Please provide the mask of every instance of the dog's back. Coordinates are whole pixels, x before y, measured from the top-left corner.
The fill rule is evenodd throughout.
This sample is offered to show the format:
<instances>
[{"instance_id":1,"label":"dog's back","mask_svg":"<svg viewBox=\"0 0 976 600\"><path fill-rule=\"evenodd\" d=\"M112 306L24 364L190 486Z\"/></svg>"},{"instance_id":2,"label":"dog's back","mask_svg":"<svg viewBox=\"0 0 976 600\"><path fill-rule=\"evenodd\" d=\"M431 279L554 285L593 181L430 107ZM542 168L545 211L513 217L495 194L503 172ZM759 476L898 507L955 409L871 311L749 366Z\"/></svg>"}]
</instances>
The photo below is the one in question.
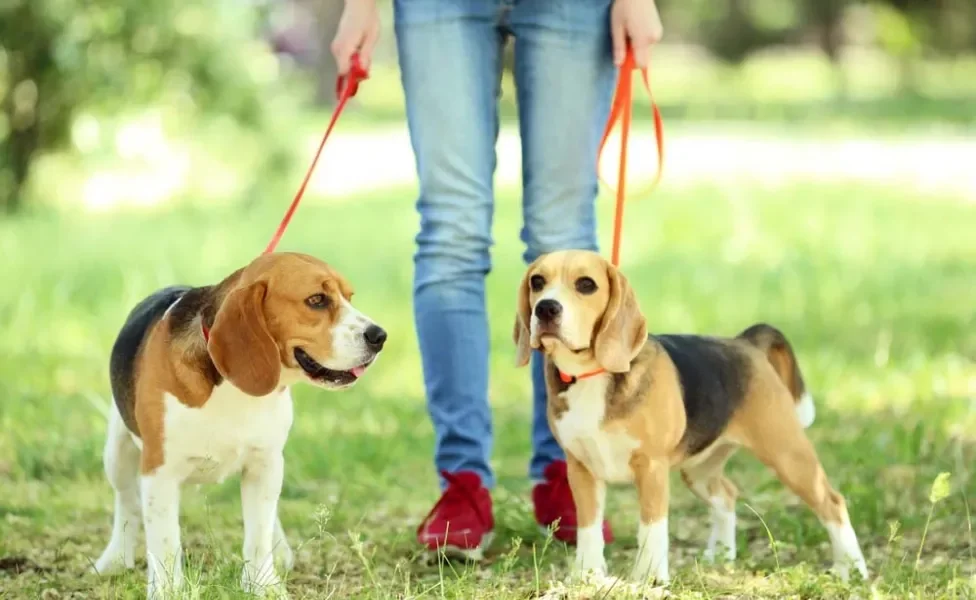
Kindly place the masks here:
<instances>
[{"instance_id":1,"label":"dog's back","mask_svg":"<svg viewBox=\"0 0 976 600\"><path fill-rule=\"evenodd\" d=\"M783 333L775 327L761 323L749 327L733 339L692 335L654 335L650 337L664 349L675 366L681 385L688 426L682 441L690 456L700 452L719 438L746 395L752 370L747 350L742 346L742 342L761 350L793 398L797 408L797 413L804 428L809 427L814 418L814 408L792 347Z\"/></svg>"},{"instance_id":2,"label":"dog's back","mask_svg":"<svg viewBox=\"0 0 976 600\"><path fill-rule=\"evenodd\" d=\"M725 339L691 335L654 335L653 339L665 350L675 367L681 386L687 424L682 443L689 455L693 456L715 442L726 428L736 410L744 400L750 375L749 360L743 349Z\"/></svg>"}]
</instances>

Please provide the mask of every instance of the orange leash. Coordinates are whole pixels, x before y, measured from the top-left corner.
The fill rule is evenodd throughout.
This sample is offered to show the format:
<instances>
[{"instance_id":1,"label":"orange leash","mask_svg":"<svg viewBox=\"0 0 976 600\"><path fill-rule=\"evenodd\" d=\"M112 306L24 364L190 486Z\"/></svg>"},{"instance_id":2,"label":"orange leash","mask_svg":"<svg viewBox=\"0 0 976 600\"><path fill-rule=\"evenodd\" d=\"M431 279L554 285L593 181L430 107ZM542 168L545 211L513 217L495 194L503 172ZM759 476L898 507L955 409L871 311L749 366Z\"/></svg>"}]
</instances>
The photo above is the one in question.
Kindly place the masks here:
<instances>
[{"instance_id":1,"label":"orange leash","mask_svg":"<svg viewBox=\"0 0 976 600\"><path fill-rule=\"evenodd\" d=\"M616 203L612 243L611 259L612 265L619 266L620 250L623 223L624 203L626 192L626 179L628 144L632 119L633 83L631 73L636 67L633 51L630 47L621 66L610 114L598 149L598 171L600 158L610 134L617 122L621 122L621 138L620 159L616 192ZM663 123L659 109L650 90L648 70L642 68L641 73L645 88L651 101L658 158L657 172L650 188L652 190L657 186L663 174L664 146Z\"/></svg>"},{"instance_id":2,"label":"orange leash","mask_svg":"<svg viewBox=\"0 0 976 600\"><path fill-rule=\"evenodd\" d=\"M263 254L268 254L274 252L302 198L325 145L338 119L350 98L356 94L360 82L368 78L368 72L362 65L358 53L352 55L350 69L347 75L340 75L336 84L336 93L338 102L333 112L331 119L305 176L293 200Z\"/></svg>"}]
</instances>

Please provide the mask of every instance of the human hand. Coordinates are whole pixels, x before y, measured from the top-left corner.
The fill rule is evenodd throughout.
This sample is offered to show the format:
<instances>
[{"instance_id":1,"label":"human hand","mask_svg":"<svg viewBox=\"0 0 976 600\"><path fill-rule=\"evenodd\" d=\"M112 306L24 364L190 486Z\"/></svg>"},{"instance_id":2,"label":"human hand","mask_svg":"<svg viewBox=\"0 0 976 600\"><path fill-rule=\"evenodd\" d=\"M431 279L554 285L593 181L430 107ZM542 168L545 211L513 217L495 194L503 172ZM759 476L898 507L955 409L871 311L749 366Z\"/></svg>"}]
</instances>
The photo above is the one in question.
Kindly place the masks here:
<instances>
[{"instance_id":1,"label":"human hand","mask_svg":"<svg viewBox=\"0 0 976 600\"><path fill-rule=\"evenodd\" d=\"M651 46L659 41L663 34L663 28L656 5L655 0L614 0L611 15L611 30L614 62L618 67L624 62L628 41L633 49L636 65L643 70L648 66Z\"/></svg>"},{"instance_id":2,"label":"human hand","mask_svg":"<svg viewBox=\"0 0 976 600\"><path fill-rule=\"evenodd\" d=\"M339 23L336 35L331 45L331 51L336 61L340 75L345 75L349 70L352 55L358 51L362 65L365 69L369 68L372 53L379 37L380 29L380 22L375 0L345 0L345 7Z\"/></svg>"}]
</instances>

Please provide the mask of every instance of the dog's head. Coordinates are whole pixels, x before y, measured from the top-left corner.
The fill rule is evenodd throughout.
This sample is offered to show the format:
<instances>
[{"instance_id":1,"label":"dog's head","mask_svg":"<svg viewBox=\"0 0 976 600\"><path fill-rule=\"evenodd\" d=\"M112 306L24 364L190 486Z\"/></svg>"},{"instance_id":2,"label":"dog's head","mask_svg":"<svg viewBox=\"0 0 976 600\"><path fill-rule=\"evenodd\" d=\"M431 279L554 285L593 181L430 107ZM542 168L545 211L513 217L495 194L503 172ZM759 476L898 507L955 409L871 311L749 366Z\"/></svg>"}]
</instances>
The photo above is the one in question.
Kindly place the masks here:
<instances>
[{"instance_id":1,"label":"dog's head","mask_svg":"<svg viewBox=\"0 0 976 600\"><path fill-rule=\"evenodd\" d=\"M246 393L256 396L266 395L277 387L305 379L328 389L348 388L359 379L381 351L386 340L386 331L351 305L353 289L346 279L327 264L311 256L293 253L275 253L259 257L229 280L229 289L219 306L210 332L208 350L217 369L227 380Z\"/></svg>"},{"instance_id":2,"label":"dog's head","mask_svg":"<svg viewBox=\"0 0 976 600\"><path fill-rule=\"evenodd\" d=\"M593 251L556 251L542 256L529 266L519 287L516 318L513 336L517 347L517 365L522 366L528 363L531 349L540 349L560 364L585 365L595 363L612 373L629 372L631 362L647 341L646 322L633 291L626 279L614 266Z\"/></svg>"}]
</instances>

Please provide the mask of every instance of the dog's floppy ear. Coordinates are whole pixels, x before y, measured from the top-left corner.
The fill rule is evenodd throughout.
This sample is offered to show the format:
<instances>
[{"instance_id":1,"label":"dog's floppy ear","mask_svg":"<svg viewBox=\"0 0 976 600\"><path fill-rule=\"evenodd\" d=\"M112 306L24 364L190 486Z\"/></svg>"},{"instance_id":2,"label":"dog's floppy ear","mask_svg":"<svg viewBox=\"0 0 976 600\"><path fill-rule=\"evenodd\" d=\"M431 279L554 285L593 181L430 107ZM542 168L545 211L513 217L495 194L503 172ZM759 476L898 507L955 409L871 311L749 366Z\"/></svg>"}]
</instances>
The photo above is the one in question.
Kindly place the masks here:
<instances>
[{"instance_id":1,"label":"dog's floppy ear","mask_svg":"<svg viewBox=\"0 0 976 600\"><path fill-rule=\"evenodd\" d=\"M630 370L630 364L643 347L647 340L647 330L646 321L640 310L636 295L626 279L616 267L607 262L607 273L610 286L608 303L600 322L593 343L595 358L602 367L612 373L622 373Z\"/></svg>"},{"instance_id":2,"label":"dog's floppy ear","mask_svg":"<svg viewBox=\"0 0 976 600\"><path fill-rule=\"evenodd\" d=\"M516 345L516 367L525 367L529 362L533 346L531 342L531 309L529 301L529 279L532 269L536 263L534 261L526 270L518 289L516 311L513 333L513 340Z\"/></svg>"},{"instance_id":3,"label":"dog's floppy ear","mask_svg":"<svg viewBox=\"0 0 976 600\"><path fill-rule=\"evenodd\" d=\"M277 346L269 331L264 314L264 303L267 287L266 282L261 281L236 288L227 295L217 312L208 342L208 350L215 365L220 374L245 393L252 396L263 396L272 392L279 382L281 363Z\"/></svg>"}]
</instances>

